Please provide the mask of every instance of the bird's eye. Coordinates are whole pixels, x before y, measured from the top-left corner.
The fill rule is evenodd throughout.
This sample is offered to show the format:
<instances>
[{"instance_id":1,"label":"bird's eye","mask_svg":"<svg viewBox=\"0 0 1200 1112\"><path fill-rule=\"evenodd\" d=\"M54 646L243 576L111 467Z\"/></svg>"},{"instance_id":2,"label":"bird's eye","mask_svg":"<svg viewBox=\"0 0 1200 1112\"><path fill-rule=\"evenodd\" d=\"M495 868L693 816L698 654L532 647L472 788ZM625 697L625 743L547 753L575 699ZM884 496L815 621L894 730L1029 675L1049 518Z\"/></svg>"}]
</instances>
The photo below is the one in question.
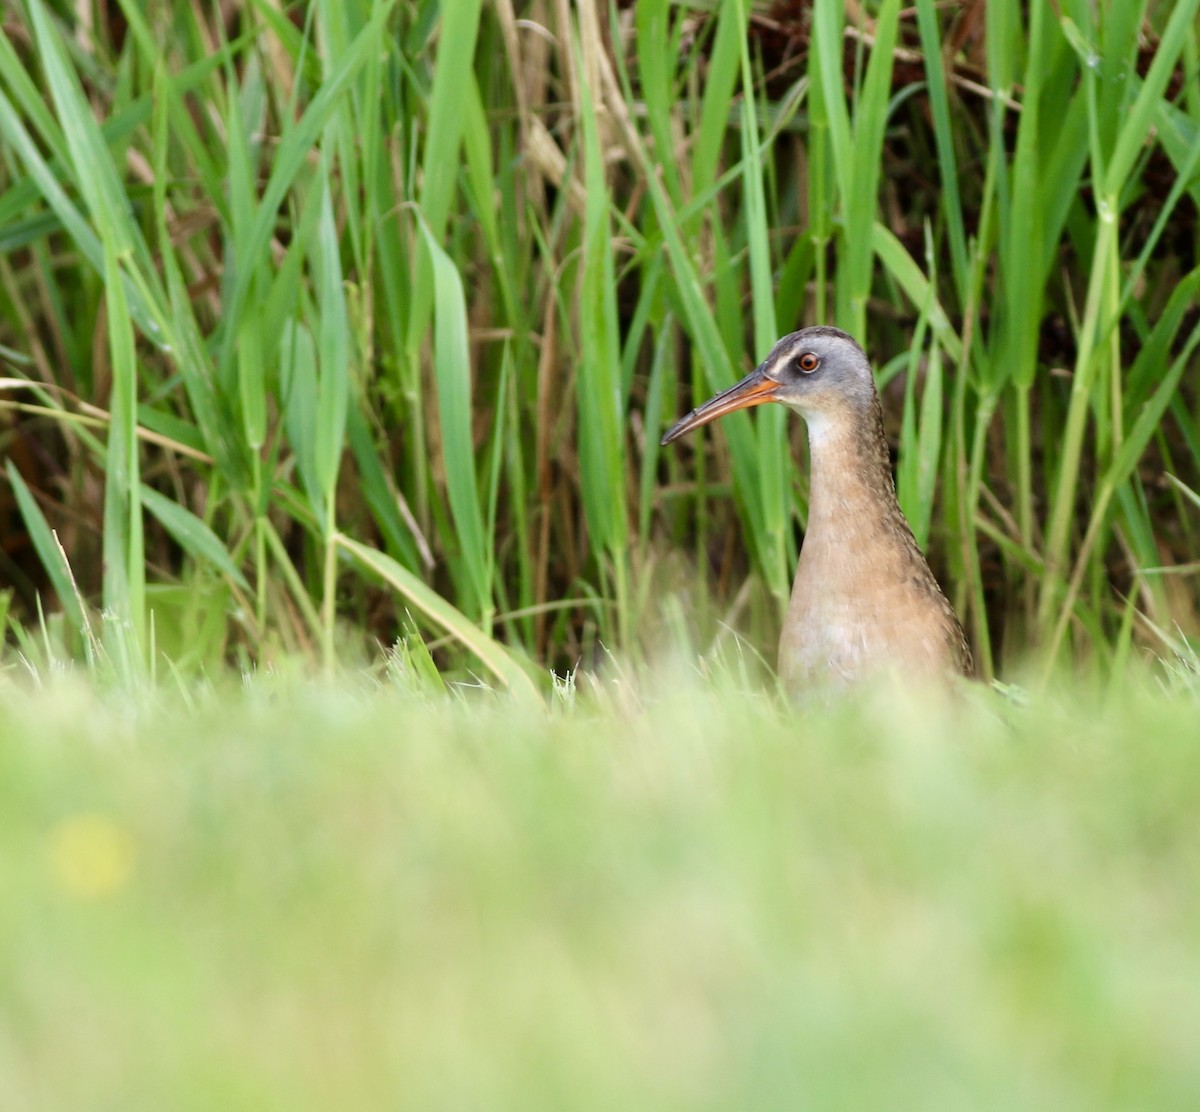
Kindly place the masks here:
<instances>
[{"instance_id":1,"label":"bird's eye","mask_svg":"<svg viewBox=\"0 0 1200 1112\"><path fill-rule=\"evenodd\" d=\"M798 361L798 365L801 370L806 373L811 373L815 371L820 364L820 359L814 354L810 352L801 355Z\"/></svg>"}]
</instances>

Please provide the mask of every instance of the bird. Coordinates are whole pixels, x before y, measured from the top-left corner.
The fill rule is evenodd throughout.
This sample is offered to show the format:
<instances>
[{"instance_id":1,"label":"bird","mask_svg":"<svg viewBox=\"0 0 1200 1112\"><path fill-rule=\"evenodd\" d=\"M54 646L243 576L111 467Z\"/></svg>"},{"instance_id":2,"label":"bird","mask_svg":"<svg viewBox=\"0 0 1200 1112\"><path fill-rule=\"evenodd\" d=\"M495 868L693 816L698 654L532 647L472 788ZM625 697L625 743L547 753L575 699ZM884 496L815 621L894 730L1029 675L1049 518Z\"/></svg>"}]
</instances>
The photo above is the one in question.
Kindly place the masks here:
<instances>
[{"instance_id":1,"label":"bird","mask_svg":"<svg viewBox=\"0 0 1200 1112\"><path fill-rule=\"evenodd\" d=\"M778 673L787 693L801 697L815 690L844 691L885 673L903 681L930 683L955 674L972 675L972 655L961 624L930 569L897 500L879 397L868 356L852 336L832 326L809 326L780 338L756 370L677 421L661 438L664 445L730 412L769 402L782 403L806 420L811 474L808 520L779 644Z\"/></svg>"}]
</instances>

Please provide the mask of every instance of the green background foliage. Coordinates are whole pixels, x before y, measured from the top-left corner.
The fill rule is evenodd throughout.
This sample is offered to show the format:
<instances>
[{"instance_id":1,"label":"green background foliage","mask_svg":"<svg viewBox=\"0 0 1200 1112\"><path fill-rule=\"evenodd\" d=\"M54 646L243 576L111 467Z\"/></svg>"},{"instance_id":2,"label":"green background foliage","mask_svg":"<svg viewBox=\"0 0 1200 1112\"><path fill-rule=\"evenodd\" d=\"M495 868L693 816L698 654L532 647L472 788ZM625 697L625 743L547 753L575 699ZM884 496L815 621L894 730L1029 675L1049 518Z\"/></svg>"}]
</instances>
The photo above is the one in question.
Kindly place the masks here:
<instances>
[{"instance_id":1,"label":"green background foliage","mask_svg":"<svg viewBox=\"0 0 1200 1112\"><path fill-rule=\"evenodd\" d=\"M0 318L10 484L7 569L26 628L44 594L56 653L86 653L82 611L100 605L132 668L155 667L151 640L184 669L299 651L323 660L395 636L407 608L439 641L442 668L478 667L470 639L495 638L499 654L559 668L587 658L598 642L633 653L656 643L669 597L703 643L724 621L770 655L804 521L803 431L781 411L733 416L691 445L660 452L657 435L673 417L752 366L779 334L811 322L837 323L861 338L874 358L890 417L901 501L966 622L985 676L1039 646L1048 665L1068 657L1120 663L1134 644L1176 645L1196 632L1196 487L1200 458L1194 366L1200 91L1195 0L1170 3L985 5L839 5L644 2L629 6L356 0L286 4L103 3L76 11L24 0L9 6L0 45ZM363 546L387 557L386 586Z\"/></svg>"}]
</instances>

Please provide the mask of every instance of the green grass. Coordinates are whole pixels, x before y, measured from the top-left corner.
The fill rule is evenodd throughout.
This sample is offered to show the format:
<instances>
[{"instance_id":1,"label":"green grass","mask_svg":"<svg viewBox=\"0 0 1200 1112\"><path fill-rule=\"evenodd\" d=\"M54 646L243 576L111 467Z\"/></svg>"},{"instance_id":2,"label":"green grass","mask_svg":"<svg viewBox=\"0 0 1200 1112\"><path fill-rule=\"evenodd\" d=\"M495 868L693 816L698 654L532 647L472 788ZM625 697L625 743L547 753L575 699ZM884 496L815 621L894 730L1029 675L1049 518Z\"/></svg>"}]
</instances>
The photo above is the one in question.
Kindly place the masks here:
<instances>
[{"instance_id":1,"label":"green grass","mask_svg":"<svg viewBox=\"0 0 1200 1112\"><path fill-rule=\"evenodd\" d=\"M347 674L334 689L263 675L237 689L103 700L71 677L46 678L42 693L6 684L0 711L0 840L7 909L0 927L0 1103L25 1109L386 1107L524 1109L868 1108L872 1107L1188 1111L1200 1089L1200 972L1195 799L1200 788L1195 695L1141 679L1114 693L1080 692L1013 706L981 689L951 706L880 694L797 718L755 688L667 665L634 683L610 669L593 689L564 692L557 709L539 712L503 696L429 697L403 691L404 667L373 683Z\"/></svg>"}]
</instances>

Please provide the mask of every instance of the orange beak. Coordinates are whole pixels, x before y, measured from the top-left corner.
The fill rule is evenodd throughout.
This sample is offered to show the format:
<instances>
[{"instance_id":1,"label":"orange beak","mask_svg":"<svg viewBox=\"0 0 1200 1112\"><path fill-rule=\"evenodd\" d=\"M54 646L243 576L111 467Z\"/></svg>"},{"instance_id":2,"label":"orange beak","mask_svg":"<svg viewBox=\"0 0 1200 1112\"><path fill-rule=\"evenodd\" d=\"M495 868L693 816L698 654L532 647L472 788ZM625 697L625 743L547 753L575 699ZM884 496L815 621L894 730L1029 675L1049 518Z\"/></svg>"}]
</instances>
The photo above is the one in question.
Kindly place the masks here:
<instances>
[{"instance_id":1,"label":"orange beak","mask_svg":"<svg viewBox=\"0 0 1200 1112\"><path fill-rule=\"evenodd\" d=\"M660 443L666 445L681 436L730 412L776 400L781 385L766 375L760 366L733 386L715 396L680 420L666 432Z\"/></svg>"}]
</instances>

